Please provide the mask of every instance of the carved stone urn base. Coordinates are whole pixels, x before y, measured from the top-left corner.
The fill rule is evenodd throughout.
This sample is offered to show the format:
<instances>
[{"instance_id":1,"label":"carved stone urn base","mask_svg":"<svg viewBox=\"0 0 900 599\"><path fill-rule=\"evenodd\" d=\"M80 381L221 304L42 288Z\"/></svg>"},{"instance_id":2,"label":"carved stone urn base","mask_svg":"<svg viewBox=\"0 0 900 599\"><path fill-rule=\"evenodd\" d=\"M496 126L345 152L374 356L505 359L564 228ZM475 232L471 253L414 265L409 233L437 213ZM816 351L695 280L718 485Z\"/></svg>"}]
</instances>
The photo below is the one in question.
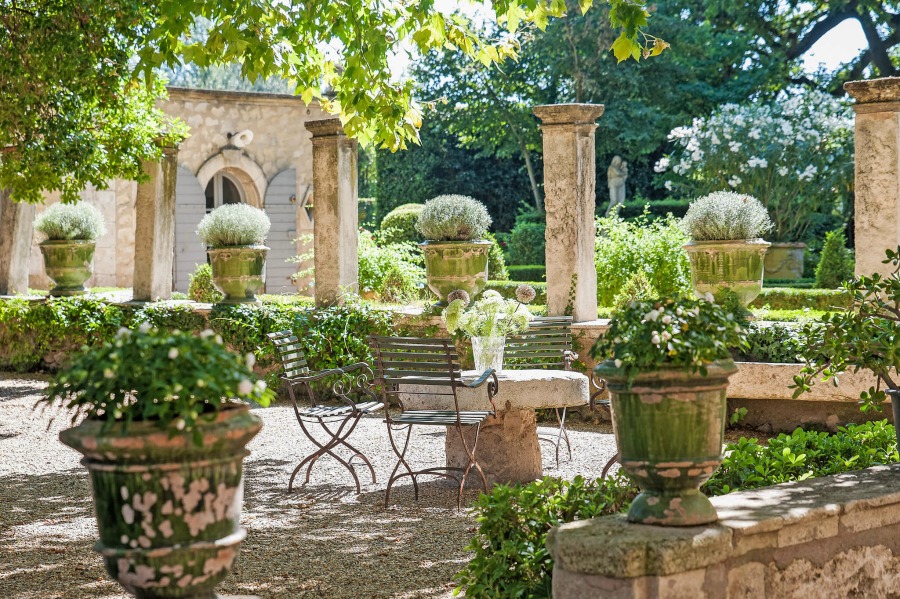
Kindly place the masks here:
<instances>
[{"instance_id":1,"label":"carved stone urn base","mask_svg":"<svg viewBox=\"0 0 900 599\"><path fill-rule=\"evenodd\" d=\"M259 302L256 293L263 289L265 281L263 276L268 247L259 245L212 248L208 250L212 272L212 280L215 287L224 294L224 298L219 302L224 304L255 303Z\"/></svg>"}]
</instances>

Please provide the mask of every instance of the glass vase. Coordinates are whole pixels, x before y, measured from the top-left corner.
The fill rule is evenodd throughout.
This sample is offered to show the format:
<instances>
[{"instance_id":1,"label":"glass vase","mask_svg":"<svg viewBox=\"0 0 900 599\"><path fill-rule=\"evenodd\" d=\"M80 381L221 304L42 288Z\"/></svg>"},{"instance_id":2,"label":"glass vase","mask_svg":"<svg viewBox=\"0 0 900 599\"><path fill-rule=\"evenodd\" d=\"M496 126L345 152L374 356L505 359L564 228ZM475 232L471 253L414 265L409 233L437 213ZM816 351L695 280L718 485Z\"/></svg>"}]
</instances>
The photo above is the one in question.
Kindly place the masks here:
<instances>
[{"instance_id":1,"label":"glass vase","mask_svg":"<svg viewBox=\"0 0 900 599\"><path fill-rule=\"evenodd\" d=\"M494 337L471 337L475 370L480 373L492 367L497 374L502 373L505 344L505 336L498 336Z\"/></svg>"}]
</instances>

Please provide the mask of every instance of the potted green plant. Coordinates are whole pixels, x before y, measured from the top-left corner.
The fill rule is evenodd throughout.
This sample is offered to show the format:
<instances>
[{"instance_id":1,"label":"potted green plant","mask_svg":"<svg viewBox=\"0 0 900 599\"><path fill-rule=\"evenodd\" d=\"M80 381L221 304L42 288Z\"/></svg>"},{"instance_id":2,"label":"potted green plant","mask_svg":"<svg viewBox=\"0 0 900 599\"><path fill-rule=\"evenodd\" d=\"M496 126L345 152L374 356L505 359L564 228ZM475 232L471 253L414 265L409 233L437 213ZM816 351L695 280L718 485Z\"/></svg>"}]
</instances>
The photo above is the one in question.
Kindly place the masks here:
<instances>
[{"instance_id":1,"label":"potted green plant","mask_svg":"<svg viewBox=\"0 0 900 599\"><path fill-rule=\"evenodd\" d=\"M220 303L231 304L257 302L256 293L264 287L264 271L266 255L269 248L263 245L271 225L270 220L263 210L244 204L224 204L213 210L202 219L198 225L197 234L207 246L212 272L213 285L225 295Z\"/></svg>"},{"instance_id":2,"label":"potted green plant","mask_svg":"<svg viewBox=\"0 0 900 599\"><path fill-rule=\"evenodd\" d=\"M57 203L47 208L35 221L35 229L47 237L39 245L43 257L46 273L55 285L50 291L50 296L72 296L86 293L84 283L92 276L95 241L105 233L105 223L102 215L97 208L85 202L74 204Z\"/></svg>"},{"instance_id":3,"label":"potted green plant","mask_svg":"<svg viewBox=\"0 0 900 599\"><path fill-rule=\"evenodd\" d=\"M248 453L244 446L260 431L261 421L240 399L253 400L265 406L272 396L262 381L252 382L252 356L242 357L226 350L220 337L208 330L199 335L151 329L145 322L136 332L121 328L114 340L81 353L50 383L44 403L59 403L72 414L73 427L60 432L60 441L84 455L82 462L89 471L100 538L95 547L103 556L107 570L130 593L147 598L214 597L213 588L228 575L246 532L239 526L242 497L242 460Z\"/></svg>"},{"instance_id":4,"label":"potted green plant","mask_svg":"<svg viewBox=\"0 0 900 599\"><path fill-rule=\"evenodd\" d=\"M483 291L488 278L488 259L491 242L482 239L492 221L484 205L471 197L456 195L442 195L427 201L421 211L415 227L426 241L420 245L424 254L428 287L439 297L438 305L446 305L447 295L458 288L473 296Z\"/></svg>"},{"instance_id":5,"label":"potted green plant","mask_svg":"<svg viewBox=\"0 0 900 599\"><path fill-rule=\"evenodd\" d=\"M476 372L483 372L488 369L493 369L498 373L502 372L506 335L515 335L525 331L532 316L526 305L532 301L537 293L529 285L519 285L516 290L516 300L507 300L494 290L485 291L480 299L469 306L470 298L465 290L455 290L448 295L449 305L442 311L442 317L450 334L461 334L471 340Z\"/></svg>"},{"instance_id":6,"label":"potted green plant","mask_svg":"<svg viewBox=\"0 0 900 599\"><path fill-rule=\"evenodd\" d=\"M859 276L843 284L843 288L852 294L853 304L850 309L826 313L820 320L806 323L800 333L800 345L805 364L800 375L794 377L794 399L811 390L816 378L821 376L824 381L832 380L836 383L845 371L869 370L876 378L876 384L860 393L861 411L880 411L887 398L891 398L895 427L900 423L900 389L898 375L900 371L900 269L900 246L895 250L886 250L887 259L883 263L892 265L892 271L886 275Z\"/></svg>"},{"instance_id":7,"label":"potted green plant","mask_svg":"<svg viewBox=\"0 0 900 599\"><path fill-rule=\"evenodd\" d=\"M759 237L772 228L772 223L764 206L753 196L726 191L719 191L699 198L691 203L681 225L692 240L684 247L690 257L692 285L699 297L710 291L719 302L723 300L725 291L733 291L745 307L758 296L762 288L764 256L770 244Z\"/></svg>"},{"instance_id":8,"label":"potted green plant","mask_svg":"<svg viewBox=\"0 0 900 599\"><path fill-rule=\"evenodd\" d=\"M592 357L602 361L595 369L596 375L604 380L610 393L612 419L622 468L637 481L643 491L632 504L627 517L631 522L675 526L691 526L715 521L717 517L714 507L698 489L721 464L726 411L726 391L729 377L737 371L729 350L746 345L745 334L735 315L721 306L706 300L670 300L633 302L616 313L608 330L592 348Z\"/></svg>"}]
</instances>

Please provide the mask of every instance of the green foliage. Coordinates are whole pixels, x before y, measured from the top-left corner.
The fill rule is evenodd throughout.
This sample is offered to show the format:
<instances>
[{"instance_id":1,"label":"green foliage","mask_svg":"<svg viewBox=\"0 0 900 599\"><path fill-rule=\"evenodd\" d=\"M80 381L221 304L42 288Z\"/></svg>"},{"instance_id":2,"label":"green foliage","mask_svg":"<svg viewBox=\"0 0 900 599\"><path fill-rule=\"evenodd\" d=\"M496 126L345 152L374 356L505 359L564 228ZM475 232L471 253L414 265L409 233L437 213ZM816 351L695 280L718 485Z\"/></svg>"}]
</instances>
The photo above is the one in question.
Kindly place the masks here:
<instances>
[{"instance_id":1,"label":"green foliage","mask_svg":"<svg viewBox=\"0 0 900 599\"><path fill-rule=\"evenodd\" d=\"M510 264L519 265L545 265L546 260L545 249L545 233L546 227L545 223L517 222L510 233L508 245L508 250L510 258Z\"/></svg>"},{"instance_id":2,"label":"green foliage","mask_svg":"<svg viewBox=\"0 0 900 599\"><path fill-rule=\"evenodd\" d=\"M844 309L851 307L853 302L852 294L842 289L800 289L778 288L764 288L758 297L751 303L751 307L764 307L777 310L795 310L807 308L815 310L823 310L830 311Z\"/></svg>"},{"instance_id":3,"label":"green foliage","mask_svg":"<svg viewBox=\"0 0 900 599\"><path fill-rule=\"evenodd\" d=\"M827 314L815 323L808 323L802 330L803 352L806 363L801 375L795 377L794 398L810 388L820 374L825 381L836 378L848 369L870 371L877 379L876 385L861 393L862 411L879 410L887 395L881 385L889 389L897 389L896 375L900 362L900 349L897 344L900 334L900 318L897 307L900 303L900 246L895 250L887 250L885 264L892 264L892 270L886 277L876 272L870 276L862 276L844 283L844 289L853 295L853 306L848 310Z\"/></svg>"},{"instance_id":4,"label":"green foliage","mask_svg":"<svg viewBox=\"0 0 900 599\"><path fill-rule=\"evenodd\" d=\"M424 204L409 203L399 206L384 216L380 226L380 241L385 244L404 242L418 243L425 240L415 227Z\"/></svg>"},{"instance_id":5,"label":"green foliage","mask_svg":"<svg viewBox=\"0 0 900 599\"><path fill-rule=\"evenodd\" d=\"M777 288L784 287L800 289L809 289L814 287L814 278L803 277L798 279L773 279L765 278L763 282L765 288Z\"/></svg>"},{"instance_id":6,"label":"green foliage","mask_svg":"<svg viewBox=\"0 0 900 599\"><path fill-rule=\"evenodd\" d=\"M531 282L538 281L544 281L546 277L546 266L542 265L510 265L506 267L508 274L510 280L515 281Z\"/></svg>"},{"instance_id":7,"label":"green foliage","mask_svg":"<svg viewBox=\"0 0 900 599\"><path fill-rule=\"evenodd\" d=\"M618 310L628 306L631 302L638 301L647 301L659 297L658 293L653 287L645 273L641 272L636 272L628 279L623 287L613 300L613 307Z\"/></svg>"},{"instance_id":8,"label":"green foliage","mask_svg":"<svg viewBox=\"0 0 900 599\"><path fill-rule=\"evenodd\" d=\"M885 420L838 428L838 433L833 434L796 429L791 435L783 434L769 440L767 444L760 444L757 439L741 438L738 443L727 444L723 464L702 489L706 494L719 495L792 481L800 481L815 477L835 474L898 461L896 433L893 426Z\"/></svg>"},{"instance_id":9,"label":"green foliage","mask_svg":"<svg viewBox=\"0 0 900 599\"><path fill-rule=\"evenodd\" d=\"M516 290L522 283L518 281L488 281L485 290L493 290L498 292L505 299L516 299ZM536 296L532 303L535 305L546 305L546 283L542 282L528 282L527 284L536 291Z\"/></svg>"},{"instance_id":10,"label":"green foliage","mask_svg":"<svg viewBox=\"0 0 900 599\"><path fill-rule=\"evenodd\" d=\"M624 203L616 207L619 216L626 220L638 218L646 213L651 218L665 218L668 214L672 214L675 218L680 218L685 215L691 202L690 200L670 199L651 201L642 198L638 198L633 200L628 200ZM601 212L605 212L605 208L600 206Z\"/></svg>"},{"instance_id":11,"label":"green foliage","mask_svg":"<svg viewBox=\"0 0 900 599\"><path fill-rule=\"evenodd\" d=\"M475 504L477 533L467 547L475 555L455 578L459 585L456 592L464 590L467 597L497 599L551 597L552 558L546 548L546 536L552 527L575 520L582 520L623 511L637 494L639 490L622 475L616 474L590 482L578 475L571 481L548 477L523 485L496 485L490 493L480 495Z\"/></svg>"},{"instance_id":12,"label":"green foliage","mask_svg":"<svg viewBox=\"0 0 900 599\"><path fill-rule=\"evenodd\" d=\"M58 373L47 389L47 397L39 401L49 404L61 399L65 408L72 412L73 426L83 417L103 421L104 432L117 422L152 421L160 428L171 433L195 431L194 443L201 446L203 437L194 429L198 422L209 419L233 398L251 400L267 406L272 395L263 382L251 383L254 356L243 357L230 352L211 330L196 336L192 333L155 329L145 323L136 332L122 327L113 341L88 349L75 356L70 366Z\"/></svg>"},{"instance_id":13,"label":"green foliage","mask_svg":"<svg viewBox=\"0 0 900 599\"><path fill-rule=\"evenodd\" d=\"M98 209L92 205L85 202L80 202L73 204L58 203L49 207L35 219L34 228L39 232L44 234L48 240L78 240L95 241L106 232L104 218Z\"/></svg>"},{"instance_id":14,"label":"green foliage","mask_svg":"<svg viewBox=\"0 0 900 599\"><path fill-rule=\"evenodd\" d=\"M611 320L610 329L592 346L591 355L598 360L614 360L616 368L621 368L629 379L640 373L653 371L663 367L675 367L706 375L706 367L714 361L730 358L732 348L746 348L746 334L735 315L721 306L704 300L677 300L668 299L654 302L635 302L617 311Z\"/></svg>"},{"instance_id":15,"label":"green foliage","mask_svg":"<svg viewBox=\"0 0 900 599\"><path fill-rule=\"evenodd\" d=\"M816 287L830 289L837 288L845 281L854 277L854 263L852 254L846 246L846 238L842 228L826 233L825 240L821 253L820 260L815 270Z\"/></svg>"},{"instance_id":16,"label":"green foliage","mask_svg":"<svg viewBox=\"0 0 900 599\"><path fill-rule=\"evenodd\" d=\"M779 363L796 363L802 361L801 352L800 325L796 323L768 322L751 322L746 327L748 345L745 350L737 353L736 359L743 361Z\"/></svg>"},{"instance_id":17,"label":"green foliage","mask_svg":"<svg viewBox=\"0 0 900 599\"><path fill-rule=\"evenodd\" d=\"M142 323L146 323L156 328L169 331L174 330L196 332L206 329L208 325L206 317L193 309L189 304L170 304L163 301L159 302L146 304L134 313L130 326L134 327Z\"/></svg>"},{"instance_id":18,"label":"green foliage","mask_svg":"<svg viewBox=\"0 0 900 599\"><path fill-rule=\"evenodd\" d=\"M189 275L190 280L188 292L189 299L199 303L208 303L213 304L222 300L224 296L213 284L212 279L212 270L210 264L205 263L197 266L195 271Z\"/></svg>"},{"instance_id":19,"label":"green foliage","mask_svg":"<svg viewBox=\"0 0 900 599\"><path fill-rule=\"evenodd\" d=\"M375 198L362 197L358 199L358 222L360 226L369 226L374 225L375 219L377 202Z\"/></svg>"},{"instance_id":20,"label":"green foliage","mask_svg":"<svg viewBox=\"0 0 900 599\"><path fill-rule=\"evenodd\" d=\"M792 322L806 322L820 318L828 313L820 310L813 310L806 308L799 310L774 310L757 308L752 310L754 317L760 320Z\"/></svg>"},{"instance_id":21,"label":"green foliage","mask_svg":"<svg viewBox=\"0 0 900 599\"><path fill-rule=\"evenodd\" d=\"M509 279L507 268L502 250L495 235L491 233L484 233L484 239L492 242L488 255L488 279L498 281L505 281Z\"/></svg>"},{"instance_id":22,"label":"green foliage","mask_svg":"<svg viewBox=\"0 0 900 599\"><path fill-rule=\"evenodd\" d=\"M408 302L418 298L425 279L425 272L421 253L415 245L407 242L378 245L371 233L363 229L359 233L358 251L359 261L359 291L375 293L384 302L399 303Z\"/></svg>"},{"instance_id":23,"label":"green foliage","mask_svg":"<svg viewBox=\"0 0 900 599\"><path fill-rule=\"evenodd\" d=\"M484 205L471 197L459 195L441 195L427 201L421 211L415 228L427 241L469 241L482 239L492 221Z\"/></svg>"},{"instance_id":24,"label":"green foliage","mask_svg":"<svg viewBox=\"0 0 900 599\"><path fill-rule=\"evenodd\" d=\"M210 247L217 248L263 244L271 226L270 220L263 210L243 203L221 205L216 208L202 218L198 226L197 233L203 243Z\"/></svg>"},{"instance_id":25,"label":"green foliage","mask_svg":"<svg viewBox=\"0 0 900 599\"><path fill-rule=\"evenodd\" d=\"M644 272L660 297L672 298L692 294L689 261L683 247L688 240L675 217L650 221L646 213L639 218L628 222L617 215L598 219L597 223L598 235L595 248L595 262L597 270L598 303L602 306L612 306L614 299L633 273Z\"/></svg>"},{"instance_id":26,"label":"green foliage","mask_svg":"<svg viewBox=\"0 0 900 599\"><path fill-rule=\"evenodd\" d=\"M681 222L683 228L693 241L747 240L759 238L774 227L765 208L754 196L727 191L717 191L699 198L692 202Z\"/></svg>"}]
</instances>

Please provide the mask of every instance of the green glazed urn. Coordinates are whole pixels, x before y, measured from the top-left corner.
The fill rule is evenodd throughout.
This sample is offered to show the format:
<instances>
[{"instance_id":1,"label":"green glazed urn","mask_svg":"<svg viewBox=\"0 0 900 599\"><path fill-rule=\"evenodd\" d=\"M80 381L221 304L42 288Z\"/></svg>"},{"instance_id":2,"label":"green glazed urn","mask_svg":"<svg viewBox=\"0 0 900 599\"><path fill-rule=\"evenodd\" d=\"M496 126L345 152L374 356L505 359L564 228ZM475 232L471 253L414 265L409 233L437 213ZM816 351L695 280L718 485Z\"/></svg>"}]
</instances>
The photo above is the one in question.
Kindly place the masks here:
<instances>
[{"instance_id":1,"label":"green glazed urn","mask_svg":"<svg viewBox=\"0 0 900 599\"><path fill-rule=\"evenodd\" d=\"M767 250L764 261L765 277L769 279L797 279L802 278L804 269L804 255L807 244L801 243L774 242Z\"/></svg>"},{"instance_id":2,"label":"green glazed urn","mask_svg":"<svg viewBox=\"0 0 900 599\"><path fill-rule=\"evenodd\" d=\"M94 547L103 557L108 572L130 593L141 599L197 598L210 599L216 597L214 589L230 572L246 533L240 526L240 514L243 496L242 459L250 453L244 447L262 428L260 417L250 413L246 405L234 404L210 416L212 420L196 425L203 442L201 447L195 444L190 433L171 435L151 422L131 422L125 431L120 423L104 432L100 421L90 420L60 433L61 442L85 455L81 462L89 472L100 538Z\"/></svg>"},{"instance_id":3,"label":"green glazed urn","mask_svg":"<svg viewBox=\"0 0 900 599\"><path fill-rule=\"evenodd\" d=\"M758 296L762 289L764 265L764 255L771 244L761 239L745 240L693 241L684 246L690 260L692 284L695 293L701 297L710 292L720 304L724 298L725 292L730 290L737 295L742 305L746 307Z\"/></svg>"},{"instance_id":4,"label":"green glazed urn","mask_svg":"<svg viewBox=\"0 0 900 599\"><path fill-rule=\"evenodd\" d=\"M726 406L726 393L729 377L738 370L731 359L718 361L708 366L707 376L681 369L667 368L640 373L630 382L623 370L608 360L595 367L596 375L605 380L610 393L612 420L622 468L637 481L643 492L633 501L627 517L630 522L668 526L691 526L715 522L718 515L709 499L698 490L722 463Z\"/></svg>"},{"instance_id":5,"label":"green glazed urn","mask_svg":"<svg viewBox=\"0 0 900 599\"><path fill-rule=\"evenodd\" d=\"M438 305L446 305L447 295L458 288L465 291L473 298L483 290L488 280L488 253L492 243L485 240L475 241L427 241L420 244L425 260L428 287L439 297Z\"/></svg>"},{"instance_id":6,"label":"green glazed urn","mask_svg":"<svg viewBox=\"0 0 900 599\"><path fill-rule=\"evenodd\" d=\"M52 296L72 296L86 294L84 284L92 275L95 242L91 240L47 240L39 244L43 257L46 274L56 285L48 292Z\"/></svg>"},{"instance_id":7,"label":"green glazed urn","mask_svg":"<svg viewBox=\"0 0 900 599\"><path fill-rule=\"evenodd\" d=\"M218 303L227 304L252 303L259 302L255 294L264 288L264 271L266 255L269 248L262 245L250 245L248 246L233 246L221 248L211 248L207 250L211 264L213 285L224 294L224 298Z\"/></svg>"}]
</instances>

